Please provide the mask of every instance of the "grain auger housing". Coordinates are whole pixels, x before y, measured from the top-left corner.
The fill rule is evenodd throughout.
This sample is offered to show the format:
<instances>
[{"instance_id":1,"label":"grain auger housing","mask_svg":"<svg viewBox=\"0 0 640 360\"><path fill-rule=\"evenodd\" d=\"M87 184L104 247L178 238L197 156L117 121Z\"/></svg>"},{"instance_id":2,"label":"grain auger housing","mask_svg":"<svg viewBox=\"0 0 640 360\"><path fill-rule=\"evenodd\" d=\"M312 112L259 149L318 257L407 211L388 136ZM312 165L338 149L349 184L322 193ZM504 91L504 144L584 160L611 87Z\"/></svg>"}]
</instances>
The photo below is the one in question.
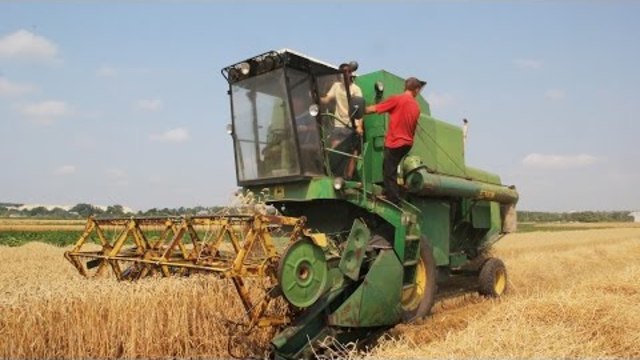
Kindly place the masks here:
<instances>
[{"instance_id":1,"label":"grain auger housing","mask_svg":"<svg viewBox=\"0 0 640 360\"><path fill-rule=\"evenodd\" d=\"M210 271L231 280L238 291L251 326L274 326L278 331L271 342L275 358L311 357L314 345L330 337L340 342L363 341L397 324L424 317L431 309L438 289L462 279L487 296L501 296L507 287L506 268L499 259L489 257L486 250L504 235L515 230L516 188L503 185L497 175L465 166L462 129L431 117L428 103L419 95L421 114L413 148L401 164L398 180L403 190L400 206L386 201L382 195L382 165L387 116L374 114L365 116L363 137L352 131L338 140L335 135L338 126L343 134L357 118L362 118L365 104L373 104L403 91L404 79L383 70L359 76L355 80L362 90L364 98L348 97L349 120L335 116L335 105L322 99L332 86L349 80L337 67L287 49L262 54L221 69L229 85L232 121L228 128L233 140L237 181L246 193L259 194L264 209L241 215L208 216L178 219L90 219L85 233L74 249L65 255L83 273L112 271L119 279L136 278L154 273L165 275ZM100 235L100 226L117 224L123 228L121 236L111 241ZM90 252L82 248L93 232L103 247ZM262 279L265 296L254 297L251 279ZM283 299L289 309L284 313L272 314L274 299Z\"/></svg>"}]
</instances>

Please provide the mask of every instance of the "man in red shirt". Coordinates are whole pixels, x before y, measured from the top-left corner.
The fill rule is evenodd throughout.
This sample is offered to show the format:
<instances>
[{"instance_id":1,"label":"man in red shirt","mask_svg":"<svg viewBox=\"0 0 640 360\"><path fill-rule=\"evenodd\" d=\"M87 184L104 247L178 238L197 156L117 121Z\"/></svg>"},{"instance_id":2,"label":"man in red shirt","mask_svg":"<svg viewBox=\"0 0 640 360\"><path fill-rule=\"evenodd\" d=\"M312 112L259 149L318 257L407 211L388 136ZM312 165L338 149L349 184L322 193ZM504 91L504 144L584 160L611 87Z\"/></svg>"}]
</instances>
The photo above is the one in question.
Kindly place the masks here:
<instances>
[{"instance_id":1,"label":"man in red shirt","mask_svg":"<svg viewBox=\"0 0 640 360\"><path fill-rule=\"evenodd\" d=\"M411 77L405 80L405 91L401 94L389 97L387 100L378 104L367 106L365 110L366 115L375 112L379 114L389 112L390 119L385 139L385 143L383 167L383 174L385 193L387 199L395 204L400 204L399 189L397 182L397 167L404 156L408 153L412 146L416 127L420 114L420 108L418 103L415 98L427 83L414 77Z\"/></svg>"}]
</instances>

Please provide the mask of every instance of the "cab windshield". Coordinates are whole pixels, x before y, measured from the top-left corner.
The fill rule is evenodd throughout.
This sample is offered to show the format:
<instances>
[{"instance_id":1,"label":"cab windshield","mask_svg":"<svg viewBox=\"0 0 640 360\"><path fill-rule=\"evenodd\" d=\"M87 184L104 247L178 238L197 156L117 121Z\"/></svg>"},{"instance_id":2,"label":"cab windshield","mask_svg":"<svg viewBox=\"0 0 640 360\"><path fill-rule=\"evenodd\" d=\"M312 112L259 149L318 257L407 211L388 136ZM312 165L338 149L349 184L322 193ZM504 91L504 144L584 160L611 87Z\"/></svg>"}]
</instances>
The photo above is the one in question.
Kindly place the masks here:
<instances>
[{"instance_id":1,"label":"cab windshield","mask_svg":"<svg viewBox=\"0 0 640 360\"><path fill-rule=\"evenodd\" d=\"M303 72L287 68L288 84L285 75L285 69L281 68L276 70L236 82L231 87L231 93L237 173L239 182L243 182L274 178L319 175L323 173L322 147L317 121L308 112L309 105L314 103L311 90L311 77Z\"/></svg>"}]
</instances>

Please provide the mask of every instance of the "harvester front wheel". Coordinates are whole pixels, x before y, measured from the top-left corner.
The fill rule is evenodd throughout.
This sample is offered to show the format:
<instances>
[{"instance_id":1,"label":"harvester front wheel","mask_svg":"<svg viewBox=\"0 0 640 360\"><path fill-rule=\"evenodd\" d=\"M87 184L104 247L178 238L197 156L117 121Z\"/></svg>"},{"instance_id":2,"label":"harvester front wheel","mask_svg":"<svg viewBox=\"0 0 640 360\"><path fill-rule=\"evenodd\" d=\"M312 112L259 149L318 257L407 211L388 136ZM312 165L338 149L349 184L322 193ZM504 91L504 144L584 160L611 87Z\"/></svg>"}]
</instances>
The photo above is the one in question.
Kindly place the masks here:
<instances>
[{"instance_id":1,"label":"harvester front wheel","mask_svg":"<svg viewBox=\"0 0 640 360\"><path fill-rule=\"evenodd\" d=\"M289 303L299 308L305 308L310 306L318 300L326 290L326 286L328 279L328 269L325 255L322 249L316 245L308 238L304 238L293 243L286 249L280 260L277 275L279 284L283 294Z\"/></svg>"},{"instance_id":2,"label":"harvester front wheel","mask_svg":"<svg viewBox=\"0 0 640 360\"><path fill-rule=\"evenodd\" d=\"M432 251L427 242L427 238L421 238L420 253L420 258L417 264L414 286L404 288L402 296L403 320L406 323L422 318L428 315L435 301L436 285L436 269L435 262Z\"/></svg>"},{"instance_id":3,"label":"harvester front wheel","mask_svg":"<svg viewBox=\"0 0 640 360\"><path fill-rule=\"evenodd\" d=\"M507 288L507 272L504 264L499 258L489 258L481 267L479 275L479 293L485 296L497 298L504 294Z\"/></svg>"}]
</instances>

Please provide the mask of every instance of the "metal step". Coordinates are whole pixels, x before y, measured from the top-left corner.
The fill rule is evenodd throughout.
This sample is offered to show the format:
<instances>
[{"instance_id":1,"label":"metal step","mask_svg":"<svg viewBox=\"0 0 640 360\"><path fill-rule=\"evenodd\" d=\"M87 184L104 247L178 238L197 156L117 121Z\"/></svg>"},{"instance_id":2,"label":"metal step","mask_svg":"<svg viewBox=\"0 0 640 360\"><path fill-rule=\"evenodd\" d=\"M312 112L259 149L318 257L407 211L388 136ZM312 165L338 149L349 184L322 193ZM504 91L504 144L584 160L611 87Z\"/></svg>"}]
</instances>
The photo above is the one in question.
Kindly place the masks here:
<instances>
[{"instance_id":1,"label":"metal step","mask_svg":"<svg viewBox=\"0 0 640 360\"><path fill-rule=\"evenodd\" d=\"M405 237L405 241L418 241L420 240L420 236L418 235L406 235Z\"/></svg>"},{"instance_id":2,"label":"metal step","mask_svg":"<svg viewBox=\"0 0 640 360\"><path fill-rule=\"evenodd\" d=\"M402 289L403 291L408 290L414 288L415 288L415 283L411 283L407 284L404 284Z\"/></svg>"}]
</instances>

